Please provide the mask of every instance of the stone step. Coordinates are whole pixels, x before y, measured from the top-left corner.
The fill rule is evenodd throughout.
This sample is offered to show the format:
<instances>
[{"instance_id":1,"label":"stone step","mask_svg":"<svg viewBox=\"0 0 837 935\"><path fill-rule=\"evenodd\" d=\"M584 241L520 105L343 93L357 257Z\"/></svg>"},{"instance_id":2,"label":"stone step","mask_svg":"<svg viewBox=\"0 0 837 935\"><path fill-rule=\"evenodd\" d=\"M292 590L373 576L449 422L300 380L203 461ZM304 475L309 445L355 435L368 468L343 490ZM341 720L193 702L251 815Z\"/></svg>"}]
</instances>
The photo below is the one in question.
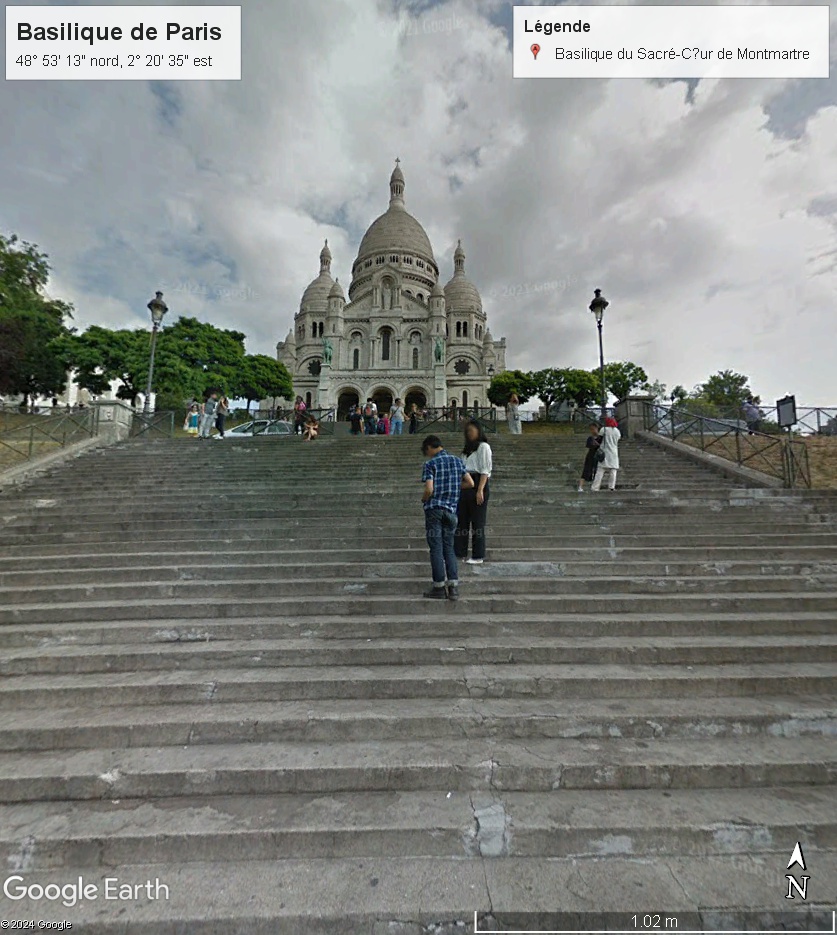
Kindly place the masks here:
<instances>
[{"instance_id":1,"label":"stone step","mask_svg":"<svg viewBox=\"0 0 837 935\"><path fill-rule=\"evenodd\" d=\"M115 564L125 556L71 556L61 560L54 557L0 561L0 588L40 586L49 581L53 586L70 583L76 586L101 583L104 568L112 580L122 584L187 580L200 581L236 582L246 577L256 580L295 578L311 574L311 564L297 555L270 562L236 563L242 554L237 552L236 561L206 562L206 553L177 554L177 564L170 564L170 556L157 553L139 557L141 564L123 565ZM601 561L547 562L490 562L482 569L464 567L462 575L518 574L522 576L562 576L572 580L615 575L633 579L666 577L725 576L766 580L775 576L801 579L807 576L837 575L837 553L835 549L834 561L789 562L781 559L764 559L760 561L651 561L626 559ZM411 550L414 560L387 561L384 567L367 562L317 562L317 573L327 580L342 576L343 580L427 579L427 560L418 561L415 550Z\"/></svg>"},{"instance_id":2,"label":"stone step","mask_svg":"<svg viewBox=\"0 0 837 935\"><path fill-rule=\"evenodd\" d=\"M88 622L118 619L128 621L165 617L186 620L245 615L252 617L277 615L281 617L334 615L345 613L382 617L404 612L404 598L402 594L376 595L354 593L352 586L346 586L342 595L270 597L243 597L233 588L223 597L208 598L196 596L187 602L178 598L135 599L128 603L117 600L31 603L14 606L0 606L0 625ZM589 616L594 605L598 615L660 613L675 600L672 594L599 593L591 581L586 590L567 595L519 594L486 594L470 581L463 587L460 601L431 604L416 594L413 599L417 615L451 619L464 614L477 623L488 615L529 613L540 614L579 614ZM694 614L706 611L733 614L746 613L813 612L837 614L837 592L779 591L770 594L733 592L711 594L677 593L676 600L680 611Z\"/></svg>"},{"instance_id":3,"label":"stone step","mask_svg":"<svg viewBox=\"0 0 837 935\"><path fill-rule=\"evenodd\" d=\"M199 614L193 618L156 618L149 614L132 621L103 614L103 621L66 621L61 614L54 623L4 624L0 627L0 646L4 649L34 647L44 650L61 646L132 644L194 644L214 641L286 638L345 640L413 639L416 635L443 640L446 646L475 635L472 618L443 607L434 614L347 615L345 602L341 614L306 616L239 617L234 614L214 619ZM518 608L512 630L519 639L577 637L580 632L590 637L648 638L691 637L770 636L783 638L789 644L800 635L834 635L834 611L804 612L797 609L777 612L753 610L722 613L700 606L691 613L659 609L657 613L611 613L605 618L590 615L589 608L580 613L535 613ZM487 638L507 637L511 629L505 614L491 614L480 619L478 635Z\"/></svg>"},{"instance_id":4,"label":"stone step","mask_svg":"<svg viewBox=\"0 0 837 935\"><path fill-rule=\"evenodd\" d=\"M190 935L337 935L456 935L476 931L626 931L634 915L683 931L794 929L830 931L835 913L827 899L809 903L806 909L789 910L780 883L784 885L782 855L757 852L749 854L671 857L667 856L594 858L484 857L397 857L387 856L305 859L232 860L133 864L126 873L84 865L65 866L58 882L91 885L96 899L83 899L72 910L73 925L92 935L158 935L181 932ZM4 916L11 921L66 918L68 910L54 903L47 907L28 896L8 903ZM837 886L834 850L818 851L822 893L833 894ZM474 831L489 852L498 833L491 821L498 812L481 800L476 804L486 824L485 832ZM56 882L54 870L26 873L23 886ZM131 898L115 902L120 891Z\"/></svg>"},{"instance_id":5,"label":"stone step","mask_svg":"<svg viewBox=\"0 0 837 935\"><path fill-rule=\"evenodd\" d=\"M837 746L823 737L783 738L750 736L728 740L673 741L617 740L468 740L432 739L343 744L261 743L154 748L0 754L0 803L193 796L347 792L352 791L546 792L567 789L756 788L779 785L829 786L837 781Z\"/></svg>"},{"instance_id":6,"label":"stone step","mask_svg":"<svg viewBox=\"0 0 837 935\"><path fill-rule=\"evenodd\" d=\"M162 861L184 865L200 861L259 861L315 858L442 857L639 858L774 855L788 857L805 828L805 855L815 868L837 851L837 795L831 787L813 787L803 797L793 786L715 791L674 789L665 797L657 790L584 791L565 790L555 793L373 792L248 796L186 797L156 800L85 801L0 806L0 858L12 872L25 863L26 873L77 866L113 868Z\"/></svg>"},{"instance_id":7,"label":"stone step","mask_svg":"<svg viewBox=\"0 0 837 935\"><path fill-rule=\"evenodd\" d=\"M606 527L565 533L558 525L547 535L518 535L502 532L491 536L492 550L521 549L541 550L560 547L569 541L578 547L604 546L609 548L636 546L666 550L678 547L700 547L735 546L743 549L755 544L775 547L828 546L833 552L837 547L837 533L816 531L816 526L790 536L762 531L757 532L713 533L710 526L678 532L673 525L664 532L624 532ZM38 550L57 545L69 546L96 546L119 553L126 549L140 550L165 544L174 549L193 551L201 543L213 540L227 543L247 541L257 548L281 548L293 544L292 551L316 555L323 543L322 524L295 527L290 535L280 532L276 524L271 530L254 529L247 534L222 528L198 530L191 534L173 528L168 536L150 531L134 532L128 527L121 535L104 536L100 533L70 531L14 536L15 555L38 554ZM405 526L401 535L384 535L360 524L353 535L328 536L324 543L333 549L354 549L368 555L372 552L388 554L394 549L412 546L426 552L425 534L420 518Z\"/></svg>"},{"instance_id":8,"label":"stone step","mask_svg":"<svg viewBox=\"0 0 837 935\"><path fill-rule=\"evenodd\" d=\"M173 568L190 571L197 565L212 569L218 562L207 563L207 556L221 554L233 564L251 558L254 564L265 562L278 566L294 564L310 567L310 560L296 548L282 548L260 549L256 546L242 550L240 540L213 539L193 542L188 548L178 549L159 542L159 548L122 546L116 554L108 548L97 550L94 543L81 548L72 545L16 546L13 552L0 556L0 571L37 570L42 573L65 567L69 570L112 569L116 575L123 567L120 563L130 559L137 567L162 562ZM791 545L760 545L760 537L751 537L751 543L738 546L718 546L710 544L667 547L663 557L672 559L664 567L676 568L677 563L697 562L699 569L722 573L737 566L736 560L761 566L776 562L829 571L837 559L837 549L831 546ZM592 564L597 571L609 565L626 569L638 562L645 563L662 560L660 549L651 546L613 545L609 535L607 544L566 547L520 548L503 550L503 561L559 562L571 573L573 568ZM358 561L358 551L354 549L333 549L325 542L317 551L318 565L332 563L347 568ZM402 545L388 551L387 564L418 563L427 568L426 552ZM380 565L367 559L362 564L368 573L377 569Z\"/></svg>"},{"instance_id":9,"label":"stone step","mask_svg":"<svg viewBox=\"0 0 837 935\"><path fill-rule=\"evenodd\" d=\"M111 641L100 644L54 644L42 639L36 648L6 649L0 662L0 676L160 671L238 666L255 669L310 665L315 666L442 665L447 663L477 665L526 664L680 665L829 662L837 661L837 634L811 635L795 633L792 642L785 633L777 636L667 636L664 642L654 637L569 637L521 635L465 636L452 634L450 641L426 636L367 639L308 637L293 636L271 639L217 639L156 644L126 642L122 631L110 631Z\"/></svg>"},{"instance_id":10,"label":"stone step","mask_svg":"<svg viewBox=\"0 0 837 935\"><path fill-rule=\"evenodd\" d=\"M152 575L149 580L128 583L78 584L72 582L16 588L0 587L0 605L23 607L33 604L109 601L128 602L178 598L183 601L229 598L231 589L252 599L273 597L284 600L300 594L316 594L321 600L346 594L390 598L396 593L402 598L419 599L428 587L428 570L408 577L396 577L384 567L382 577L361 579L324 577L309 569L283 580L264 577L255 578L247 571L237 580L189 580L187 575L174 580L158 580ZM698 594L709 600L718 595L759 595L827 592L833 596L837 608L837 574L813 573L802 576L787 575L759 576L708 575L639 577L600 573L595 580L594 589L632 596ZM563 576L543 563L530 571L501 563L489 563L482 566L464 567L460 578L470 586L467 594L539 597L573 597L591 592L590 580Z\"/></svg>"},{"instance_id":11,"label":"stone step","mask_svg":"<svg viewBox=\"0 0 837 935\"><path fill-rule=\"evenodd\" d=\"M648 694L607 699L571 697L442 697L319 699L276 703L268 700L226 701L214 696L210 705L205 702L205 685L199 701L123 706L71 707L59 690L52 709L50 697L37 707L16 709L13 723L0 727L0 750L28 752L75 749L184 746L189 745L286 742L331 743L390 741L425 738L591 739L602 738L693 740L735 738L746 736L819 737L830 744L837 735L837 686L815 696L703 696L658 698Z\"/></svg>"},{"instance_id":12,"label":"stone step","mask_svg":"<svg viewBox=\"0 0 837 935\"><path fill-rule=\"evenodd\" d=\"M153 671L6 677L0 685L0 712L45 706L121 705L261 701L283 702L295 700L397 698L592 698L737 696L772 694L827 694L837 691L837 665L827 662L702 665L697 666L565 664L498 664L489 666L453 661L438 665L319 666L315 665L234 669Z\"/></svg>"}]
</instances>

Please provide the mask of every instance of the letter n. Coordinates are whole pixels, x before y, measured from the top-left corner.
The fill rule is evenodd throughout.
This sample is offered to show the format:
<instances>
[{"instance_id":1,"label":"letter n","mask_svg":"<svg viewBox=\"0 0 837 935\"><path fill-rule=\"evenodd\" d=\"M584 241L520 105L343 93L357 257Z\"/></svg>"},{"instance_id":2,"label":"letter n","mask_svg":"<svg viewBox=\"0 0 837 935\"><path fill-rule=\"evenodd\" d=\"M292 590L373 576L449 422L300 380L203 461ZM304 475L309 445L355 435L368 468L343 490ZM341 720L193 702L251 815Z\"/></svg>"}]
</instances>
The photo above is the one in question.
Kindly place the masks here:
<instances>
[{"instance_id":1,"label":"letter n","mask_svg":"<svg viewBox=\"0 0 837 935\"><path fill-rule=\"evenodd\" d=\"M792 891L794 888L803 900L807 899L807 883L811 876L801 876L802 885L791 875L785 875L788 882L788 890L785 899L794 899L795 897Z\"/></svg>"}]
</instances>

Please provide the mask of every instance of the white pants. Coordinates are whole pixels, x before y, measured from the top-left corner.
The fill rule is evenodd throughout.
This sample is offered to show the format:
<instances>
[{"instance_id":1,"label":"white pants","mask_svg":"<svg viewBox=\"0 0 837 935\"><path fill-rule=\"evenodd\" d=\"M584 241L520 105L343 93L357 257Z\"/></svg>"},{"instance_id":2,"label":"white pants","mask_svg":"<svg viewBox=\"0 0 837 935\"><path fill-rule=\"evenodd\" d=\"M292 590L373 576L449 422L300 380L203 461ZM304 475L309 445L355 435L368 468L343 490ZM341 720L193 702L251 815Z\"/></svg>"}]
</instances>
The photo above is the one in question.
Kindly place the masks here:
<instances>
[{"instance_id":1,"label":"white pants","mask_svg":"<svg viewBox=\"0 0 837 935\"><path fill-rule=\"evenodd\" d=\"M211 436L216 417L214 413L212 414L204 414L201 416L200 429L199 433L201 437L206 438Z\"/></svg>"},{"instance_id":2,"label":"white pants","mask_svg":"<svg viewBox=\"0 0 837 935\"><path fill-rule=\"evenodd\" d=\"M593 481L591 489L597 491L601 489L601 487L605 471L609 471L609 482L608 487L612 490L616 488L617 468L606 468L601 464L599 464Z\"/></svg>"}]
</instances>

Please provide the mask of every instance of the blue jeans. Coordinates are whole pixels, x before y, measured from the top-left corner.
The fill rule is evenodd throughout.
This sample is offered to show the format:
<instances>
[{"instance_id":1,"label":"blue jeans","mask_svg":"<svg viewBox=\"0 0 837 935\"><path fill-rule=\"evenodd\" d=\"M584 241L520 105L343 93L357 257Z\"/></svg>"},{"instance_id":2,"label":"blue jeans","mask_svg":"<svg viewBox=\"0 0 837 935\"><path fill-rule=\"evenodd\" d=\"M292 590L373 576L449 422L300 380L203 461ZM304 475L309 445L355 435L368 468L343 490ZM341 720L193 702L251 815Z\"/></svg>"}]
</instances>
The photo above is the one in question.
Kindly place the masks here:
<instances>
[{"instance_id":1,"label":"blue jeans","mask_svg":"<svg viewBox=\"0 0 837 935\"><path fill-rule=\"evenodd\" d=\"M403 424L403 420L393 420L390 427L392 435L402 435Z\"/></svg>"},{"instance_id":2,"label":"blue jeans","mask_svg":"<svg viewBox=\"0 0 837 935\"><path fill-rule=\"evenodd\" d=\"M457 526L457 515L445 509L435 508L425 511L426 538L429 547L433 581L435 586L449 585L456 586L458 582L458 564L454 549L454 537Z\"/></svg>"}]
</instances>

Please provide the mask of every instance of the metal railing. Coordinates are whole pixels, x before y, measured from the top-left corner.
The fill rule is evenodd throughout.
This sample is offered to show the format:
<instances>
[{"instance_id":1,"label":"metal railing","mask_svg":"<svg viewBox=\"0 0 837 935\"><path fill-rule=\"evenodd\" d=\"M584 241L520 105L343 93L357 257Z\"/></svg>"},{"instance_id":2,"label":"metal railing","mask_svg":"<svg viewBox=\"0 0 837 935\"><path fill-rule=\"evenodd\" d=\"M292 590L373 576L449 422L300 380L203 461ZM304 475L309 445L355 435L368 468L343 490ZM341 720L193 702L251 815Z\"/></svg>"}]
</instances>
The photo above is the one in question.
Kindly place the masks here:
<instances>
[{"instance_id":1,"label":"metal railing","mask_svg":"<svg viewBox=\"0 0 837 935\"><path fill-rule=\"evenodd\" d=\"M130 437L136 437L144 435L160 435L166 437L174 437L175 411L156 411L151 413L134 412L130 429Z\"/></svg>"},{"instance_id":2,"label":"metal railing","mask_svg":"<svg viewBox=\"0 0 837 935\"><path fill-rule=\"evenodd\" d=\"M742 467L748 467L781 480L785 487L811 487L811 476L807 447L805 442L785 434L770 434L749 430L744 422L736 419L719 419L697 416L679 408L647 403L644 407L644 429L728 460Z\"/></svg>"},{"instance_id":3,"label":"metal railing","mask_svg":"<svg viewBox=\"0 0 837 935\"><path fill-rule=\"evenodd\" d=\"M481 425L487 434L496 434L498 430L497 410L492 407L448 407L426 408L418 413L418 421L417 432L425 432L433 430L446 431L455 431L462 430L468 421L475 420ZM409 425L409 413L405 424Z\"/></svg>"},{"instance_id":4,"label":"metal railing","mask_svg":"<svg viewBox=\"0 0 837 935\"><path fill-rule=\"evenodd\" d=\"M98 435L99 411L96 407L45 415L31 415L12 410L0 410L0 469L41 457L52 451Z\"/></svg>"}]
</instances>

